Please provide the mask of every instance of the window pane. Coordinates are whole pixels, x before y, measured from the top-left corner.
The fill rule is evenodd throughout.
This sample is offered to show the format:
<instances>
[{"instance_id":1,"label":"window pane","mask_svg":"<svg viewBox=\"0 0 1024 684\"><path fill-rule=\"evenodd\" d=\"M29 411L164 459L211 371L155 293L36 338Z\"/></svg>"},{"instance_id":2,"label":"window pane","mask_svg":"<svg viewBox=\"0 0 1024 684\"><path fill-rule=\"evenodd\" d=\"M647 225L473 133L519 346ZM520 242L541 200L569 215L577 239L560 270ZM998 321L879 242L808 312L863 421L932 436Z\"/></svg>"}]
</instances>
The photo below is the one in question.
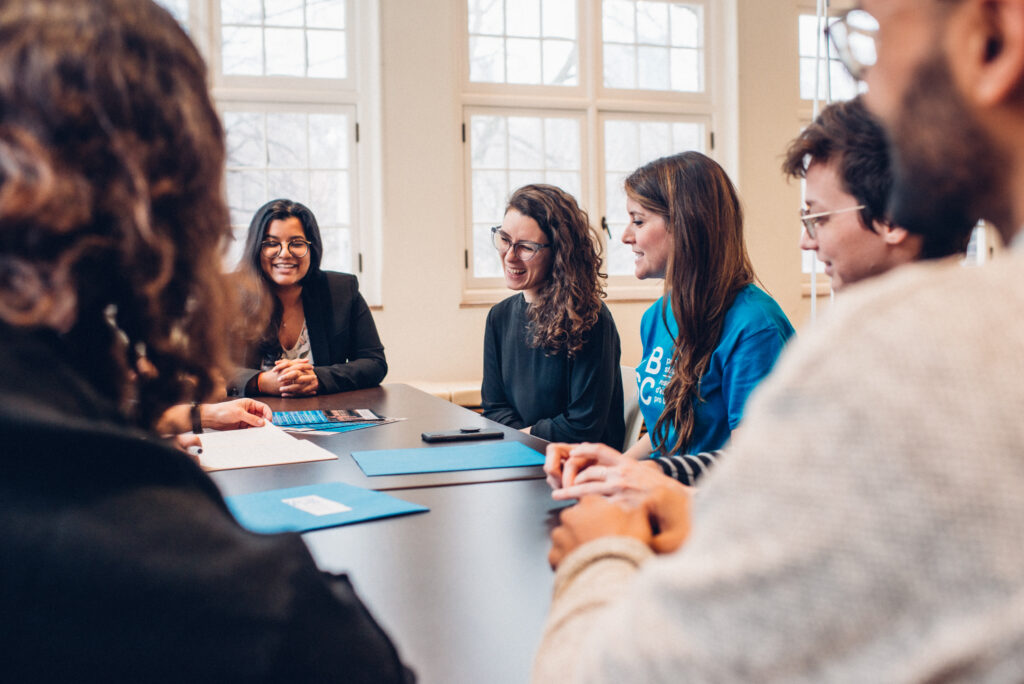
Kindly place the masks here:
<instances>
[{"instance_id":1,"label":"window pane","mask_svg":"<svg viewBox=\"0 0 1024 684\"><path fill-rule=\"evenodd\" d=\"M563 172L547 171L544 175L544 182L559 187L571 195L580 203L581 190L580 173L576 172Z\"/></svg>"},{"instance_id":2,"label":"window pane","mask_svg":"<svg viewBox=\"0 0 1024 684\"><path fill-rule=\"evenodd\" d=\"M578 86L578 55L576 39L575 0L466 0L468 11L469 76L471 81L478 82L560 86ZM542 36L559 40L541 40Z\"/></svg>"},{"instance_id":3,"label":"window pane","mask_svg":"<svg viewBox=\"0 0 1024 684\"><path fill-rule=\"evenodd\" d=\"M274 113L267 115L267 163L269 167L300 168L306 168L308 164L307 146L308 142L307 129L307 114L280 114Z\"/></svg>"},{"instance_id":4,"label":"window pane","mask_svg":"<svg viewBox=\"0 0 1024 684\"><path fill-rule=\"evenodd\" d=\"M501 223L505 204L511 192L525 184L536 183L550 183L558 185L578 197L582 186L581 157L581 126L578 118L563 116L504 116L492 114L472 114L469 123L471 159L471 182L473 237L473 277L495 277L501 274L500 263L490 242L489 227Z\"/></svg>"},{"instance_id":5,"label":"window pane","mask_svg":"<svg viewBox=\"0 0 1024 684\"><path fill-rule=\"evenodd\" d=\"M335 31L308 30L306 35L308 54L308 70L307 75L312 78L344 78L347 73L346 34Z\"/></svg>"},{"instance_id":6,"label":"window pane","mask_svg":"<svg viewBox=\"0 0 1024 684\"><path fill-rule=\"evenodd\" d=\"M543 169L542 151L543 147L542 120L538 118L510 117L508 121L509 156L509 169Z\"/></svg>"},{"instance_id":7,"label":"window pane","mask_svg":"<svg viewBox=\"0 0 1024 684\"><path fill-rule=\"evenodd\" d=\"M704 90L703 25L703 6L683 3L668 3L656 0L602 0L603 68L603 84L610 88L638 88L648 90L697 92Z\"/></svg>"},{"instance_id":8,"label":"window pane","mask_svg":"<svg viewBox=\"0 0 1024 684\"><path fill-rule=\"evenodd\" d=\"M545 40L543 44L543 57L544 83L548 85L577 85L576 67L577 59L574 42L558 40L559 41Z\"/></svg>"},{"instance_id":9,"label":"window pane","mask_svg":"<svg viewBox=\"0 0 1024 684\"><path fill-rule=\"evenodd\" d=\"M304 23L304 0L263 0L265 12L265 25L279 26L302 27Z\"/></svg>"},{"instance_id":10,"label":"window pane","mask_svg":"<svg viewBox=\"0 0 1024 684\"><path fill-rule=\"evenodd\" d=\"M300 77L305 76L305 55L304 32L299 29L289 29L267 28L265 32L266 60L266 75L295 76Z\"/></svg>"},{"instance_id":11,"label":"window pane","mask_svg":"<svg viewBox=\"0 0 1024 684\"><path fill-rule=\"evenodd\" d=\"M267 175L267 185L268 199L281 198L286 198L306 204L310 203L309 176L308 171L284 170L268 170Z\"/></svg>"},{"instance_id":12,"label":"window pane","mask_svg":"<svg viewBox=\"0 0 1024 684\"><path fill-rule=\"evenodd\" d=\"M264 135L264 119L262 114L256 113L246 113L226 112L223 118L226 134L227 160L226 164L230 167L257 167L262 168L266 162L266 157Z\"/></svg>"},{"instance_id":13,"label":"window pane","mask_svg":"<svg viewBox=\"0 0 1024 684\"><path fill-rule=\"evenodd\" d=\"M250 0L221 0L220 4L222 24L237 24L260 25L263 20L261 3Z\"/></svg>"},{"instance_id":14,"label":"window pane","mask_svg":"<svg viewBox=\"0 0 1024 684\"><path fill-rule=\"evenodd\" d=\"M688 92L698 92L703 90L702 78L703 70L701 62L703 52L692 49L672 49L671 54L671 86L673 90Z\"/></svg>"},{"instance_id":15,"label":"window pane","mask_svg":"<svg viewBox=\"0 0 1024 684\"><path fill-rule=\"evenodd\" d=\"M472 176L473 186L473 203L472 210L474 222L488 223L493 226L501 222L505 203L510 193L507 181L507 175L505 171L474 171Z\"/></svg>"},{"instance_id":16,"label":"window pane","mask_svg":"<svg viewBox=\"0 0 1024 684\"><path fill-rule=\"evenodd\" d=\"M637 42L642 44L659 45L668 45L669 34L668 5L662 2L646 2L642 1L637 3L636 20L636 26Z\"/></svg>"},{"instance_id":17,"label":"window pane","mask_svg":"<svg viewBox=\"0 0 1024 684\"><path fill-rule=\"evenodd\" d=\"M640 46L637 49L637 61L638 87L642 89L659 90L668 90L670 85L669 70L669 48Z\"/></svg>"},{"instance_id":18,"label":"window pane","mask_svg":"<svg viewBox=\"0 0 1024 684\"><path fill-rule=\"evenodd\" d=\"M226 176L227 193L230 207L232 224L238 226L248 226L256 210L268 200L265 175L264 171L236 171L228 170Z\"/></svg>"},{"instance_id":19,"label":"window pane","mask_svg":"<svg viewBox=\"0 0 1024 684\"><path fill-rule=\"evenodd\" d=\"M306 0L306 25L311 28L330 29L346 29L346 6L344 0Z\"/></svg>"},{"instance_id":20,"label":"window pane","mask_svg":"<svg viewBox=\"0 0 1024 684\"><path fill-rule=\"evenodd\" d=\"M349 167L348 148L348 117L343 115L327 114L310 114L308 118L310 142L310 167L325 169L345 169Z\"/></svg>"},{"instance_id":21,"label":"window pane","mask_svg":"<svg viewBox=\"0 0 1024 684\"><path fill-rule=\"evenodd\" d=\"M470 60L470 80L480 82L505 82L504 49L504 42L502 38L477 37L471 36L469 40Z\"/></svg>"},{"instance_id":22,"label":"window pane","mask_svg":"<svg viewBox=\"0 0 1024 684\"><path fill-rule=\"evenodd\" d=\"M667 122L643 121L635 124L638 132L639 146L638 150L639 158L637 166L647 163L655 159L677 152L672 146L671 125Z\"/></svg>"},{"instance_id":23,"label":"window pane","mask_svg":"<svg viewBox=\"0 0 1024 684\"><path fill-rule=\"evenodd\" d=\"M635 47L624 45L605 44L603 53L604 65L604 86L611 88L636 88L636 64Z\"/></svg>"},{"instance_id":24,"label":"window pane","mask_svg":"<svg viewBox=\"0 0 1024 684\"><path fill-rule=\"evenodd\" d=\"M635 43L634 4L628 0L605 0L602 4L602 34L604 42L612 42Z\"/></svg>"},{"instance_id":25,"label":"window pane","mask_svg":"<svg viewBox=\"0 0 1024 684\"><path fill-rule=\"evenodd\" d=\"M468 29L470 34L504 35L504 29L503 0L468 0Z\"/></svg>"},{"instance_id":26,"label":"window pane","mask_svg":"<svg viewBox=\"0 0 1024 684\"><path fill-rule=\"evenodd\" d=\"M545 135L545 168L552 169L579 169L581 156L580 150L579 127L577 121L566 119L548 119L544 121Z\"/></svg>"},{"instance_id":27,"label":"window pane","mask_svg":"<svg viewBox=\"0 0 1024 684\"><path fill-rule=\"evenodd\" d=\"M541 66L540 49L541 45L539 40L510 38L506 40L507 60L508 83L534 84L541 82Z\"/></svg>"},{"instance_id":28,"label":"window pane","mask_svg":"<svg viewBox=\"0 0 1024 684\"><path fill-rule=\"evenodd\" d=\"M575 0L543 0L542 7L542 29L544 37L558 37L570 39L576 39L576 15Z\"/></svg>"},{"instance_id":29,"label":"window pane","mask_svg":"<svg viewBox=\"0 0 1024 684\"><path fill-rule=\"evenodd\" d=\"M471 122L472 162L473 168L507 168L507 118L498 116L481 116L473 116Z\"/></svg>"},{"instance_id":30,"label":"window pane","mask_svg":"<svg viewBox=\"0 0 1024 684\"><path fill-rule=\"evenodd\" d=\"M672 5L670 10L671 40L672 45L683 47L699 47L703 45L702 34L702 24L700 8L677 5Z\"/></svg>"},{"instance_id":31,"label":"window pane","mask_svg":"<svg viewBox=\"0 0 1024 684\"><path fill-rule=\"evenodd\" d=\"M224 26L222 30L222 70L225 75L263 75L263 38L262 31L257 28L251 28Z\"/></svg>"},{"instance_id":32,"label":"window pane","mask_svg":"<svg viewBox=\"0 0 1024 684\"><path fill-rule=\"evenodd\" d=\"M261 3L253 0L221 0L222 22L221 50L222 72L226 75L264 76L279 76L299 78L347 78L347 42L345 30L345 0L265 0ZM264 4L266 9L265 18L261 8Z\"/></svg>"},{"instance_id":33,"label":"window pane","mask_svg":"<svg viewBox=\"0 0 1024 684\"><path fill-rule=\"evenodd\" d=\"M508 36L540 37L540 5L539 0L507 0L506 5L506 32Z\"/></svg>"},{"instance_id":34,"label":"window pane","mask_svg":"<svg viewBox=\"0 0 1024 684\"><path fill-rule=\"evenodd\" d=\"M690 150L698 150L703 151L705 146L704 143L705 127L701 124L695 123L674 123L672 126L672 141L673 149L677 151Z\"/></svg>"},{"instance_id":35,"label":"window pane","mask_svg":"<svg viewBox=\"0 0 1024 684\"><path fill-rule=\"evenodd\" d=\"M321 233L324 249L324 253L321 268L327 270L354 272L354 261L351 246L351 231L346 229L322 226Z\"/></svg>"},{"instance_id":36,"label":"window pane","mask_svg":"<svg viewBox=\"0 0 1024 684\"><path fill-rule=\"evenodd\" d=\"M343 171L310 171L310 206L317 218L320 226L341 225L347 226L351 224L348 187L349 183L348 173Z\"/></svg>"}]
</instances>

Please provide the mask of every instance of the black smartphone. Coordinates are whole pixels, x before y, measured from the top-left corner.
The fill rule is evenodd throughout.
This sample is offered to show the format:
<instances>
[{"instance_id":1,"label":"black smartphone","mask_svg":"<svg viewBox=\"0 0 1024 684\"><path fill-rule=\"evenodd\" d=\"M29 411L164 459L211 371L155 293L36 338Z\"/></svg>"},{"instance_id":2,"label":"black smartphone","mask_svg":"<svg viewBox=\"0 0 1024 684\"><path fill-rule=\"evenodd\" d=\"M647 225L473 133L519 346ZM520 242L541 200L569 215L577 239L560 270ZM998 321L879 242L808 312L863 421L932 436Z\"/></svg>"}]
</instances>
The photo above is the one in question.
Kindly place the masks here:
<instances>
[{"instance_id":1,"label":"black smartphone","mask_svg":"<svg viewBox=\"0 0 1024 684\"><path fill-rule=\"evenodd\" d=\"M432 443L433 442L466 441L474 440L501 439L505 435L502 431L495 429L484 429L477 427L466 427L454 430L435 432L425 432L421 434L423 441Z\"/></svg>"}]
</instances>

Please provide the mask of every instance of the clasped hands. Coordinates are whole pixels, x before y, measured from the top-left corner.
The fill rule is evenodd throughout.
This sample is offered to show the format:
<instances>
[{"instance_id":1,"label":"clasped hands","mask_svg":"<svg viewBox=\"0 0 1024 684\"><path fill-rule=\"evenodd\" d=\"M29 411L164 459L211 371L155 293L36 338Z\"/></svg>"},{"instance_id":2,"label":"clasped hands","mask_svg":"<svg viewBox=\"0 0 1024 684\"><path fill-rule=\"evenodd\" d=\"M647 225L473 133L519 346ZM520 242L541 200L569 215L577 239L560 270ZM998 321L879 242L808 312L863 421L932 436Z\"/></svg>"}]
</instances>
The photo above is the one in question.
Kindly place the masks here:
<instances>
[{"instance_id":1,"label":"clasped hands","mask_svg":"<svg viewBox=\"0 0 1024 684\"><path fill-rule=\"evenodd\" d=\"M678 549L688 536L690 528L689 502L692 490L662 473L655 463L638 461L605 445L586 443L577 445L554 443L547 446L545 468L547 480L554 490L553 498L561 500L580 498L579 504L562 512L559 526L551 534L552 546L548 559L554 569L574 549L589 541L606 536L631 536L648 545L657 553L666 553Z\"/></svg>"},{"instance_id":2,"label":"clasped hands","mask_svg":"<svg viewBox=\"0 0 1024 684\"><path fill-rule=\"evenodd\" d=\"M269 395L279 395L283 397L305 396L316 394L319 384L311 362L307 359L279 359L273 368L259 374L257 384L260 392Z\"/></svg>"}]
</instances>

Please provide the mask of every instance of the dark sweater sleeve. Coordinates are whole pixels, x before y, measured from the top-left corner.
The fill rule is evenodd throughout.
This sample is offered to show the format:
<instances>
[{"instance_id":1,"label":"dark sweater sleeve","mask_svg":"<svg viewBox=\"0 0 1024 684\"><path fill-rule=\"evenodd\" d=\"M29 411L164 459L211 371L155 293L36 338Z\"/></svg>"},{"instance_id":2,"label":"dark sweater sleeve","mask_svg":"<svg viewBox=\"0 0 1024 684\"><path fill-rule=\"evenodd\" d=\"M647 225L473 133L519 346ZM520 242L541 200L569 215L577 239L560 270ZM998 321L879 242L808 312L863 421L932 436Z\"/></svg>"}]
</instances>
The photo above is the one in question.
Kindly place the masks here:
<instances>
[{"instance_id":1,"label":"dark sweater sleeve","mask_svg":"<svg viewBox=\"0 0 1024 684\"><path fill-rule=\"evenodd\" d=\"M553 417L538 420L531 428L531 434L546 440L564 442L601 441L612 406L613 397L622 395L614 391L615 384L622 384L619 363L619 343L617 330L609 315L602 315L591 331L584 346L571 361L568 402L565 411ZM616 410L621 414L622 408L621 403Z\"/></svg>"},{"instance_id":2,"label":"dark sweater sleeve","mask_svg":"<svg viewBox=\"0 0 1024 684\"><path fill-rule=\"evenodd\" d=\"M484 340L484 370L481 391L481 399L484 417L517 429L525 428L525 423L510 401L505 388L501 370L501 346L499 342L501 335L499 329L500 325L495 316L495 309L492 308L487 317Z\"/></svg>"},{"instance_id":3,"label":"dark sweater sleeve","mask_svg":"<svg viewBox=\"0 0 1024 684\"><path fill-rule=\"evenodd\" d=\"M330 291L332 306L331 315L330 364L315 364L314 368L319 384L318 394L326 394L378 386L388 371L383 349L370 309L352 278L347 292L341 290L343 281L338 280L331 282Z\"/></svg>"}]
</instances>

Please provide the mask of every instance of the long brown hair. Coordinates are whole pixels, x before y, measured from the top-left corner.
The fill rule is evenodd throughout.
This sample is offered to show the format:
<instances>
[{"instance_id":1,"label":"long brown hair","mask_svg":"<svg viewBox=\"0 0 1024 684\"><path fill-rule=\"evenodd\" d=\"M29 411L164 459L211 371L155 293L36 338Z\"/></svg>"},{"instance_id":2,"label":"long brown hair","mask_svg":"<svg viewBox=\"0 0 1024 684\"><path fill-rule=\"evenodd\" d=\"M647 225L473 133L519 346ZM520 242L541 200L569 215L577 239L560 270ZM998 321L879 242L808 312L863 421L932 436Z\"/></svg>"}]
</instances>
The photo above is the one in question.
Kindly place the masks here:
<instances>
[{"instance_id":1,"label":"long brown hair","mask_svg":"<svg viewBox=\"0 0 1024 684\"><path fill-rule=\"evenodd\" d=\"M527 313L532 329L532 346L555 352L565 350L571 358L583 347L586 335L597 322L605 292L603 286L604 274L600 272L600 249L586 212L581 209L573 197L558 187L544 184L532 184L517 189L508 201L506 212L513 209L537 222L552 247L552 264L550 274Z\"/></svg>"},{"instance_id":2,"label":"long brown hair","mask_svg":"<svg viewBox=\"0 0 1024 684\"><path fill-rule=\"evenodd\" d=\"M690 151L653 161L634 172L625 181L626 195L649 211L663 217L673 245L667 271L665 286L678 329L671 361L673 372L664 392L665 409L652 430L652 436L661 439L663 453L678 453L690 444L694 427L694 401L701 401L699 380L708 369L711 356L719 342L725 316L739 291L754 281L755 275L743 240L742 211L735 188L722 168L713 160L698 152ZM670 424L677 432L675 443L669 447L663 443Z\"/></svg>"},{"instance_id":3,"label":"long brown hair","mask_svg":"<svg viewBox=\"0 0 1024 684\"><path fill-rule=\"evenodd\" d=\"M115 401L134 422L149 427L170 404L207 395L226 359L221 322L226 292L221 279L221 254L230 230L223 194L224 134L207 92L204 62L187 36L168 13L147 0L28 0L0 4L0 319L13 326L54 328L64 334L72 361L98 391Z\"/></svg>"}]
</instances>

